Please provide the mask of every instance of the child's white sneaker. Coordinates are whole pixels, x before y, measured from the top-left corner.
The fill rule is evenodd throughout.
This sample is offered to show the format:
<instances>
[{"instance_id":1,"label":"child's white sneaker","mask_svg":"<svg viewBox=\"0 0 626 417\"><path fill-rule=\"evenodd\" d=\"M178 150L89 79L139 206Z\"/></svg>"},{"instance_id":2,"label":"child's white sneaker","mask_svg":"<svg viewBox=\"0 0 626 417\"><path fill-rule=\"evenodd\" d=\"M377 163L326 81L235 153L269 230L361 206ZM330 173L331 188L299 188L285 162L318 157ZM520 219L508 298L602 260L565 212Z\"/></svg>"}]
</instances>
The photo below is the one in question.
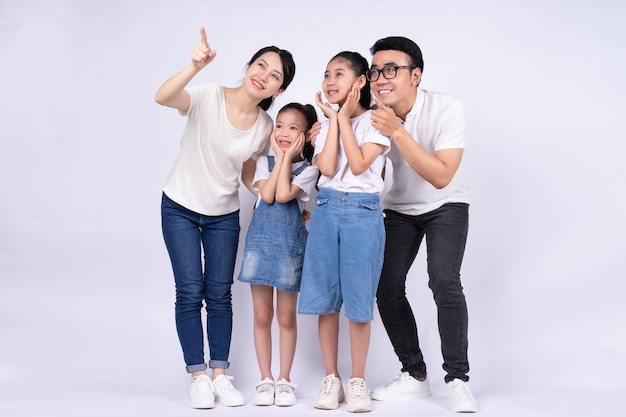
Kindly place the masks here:
<instances>
[{"instance_id":1,"label":"child's white sneaker","mask_svg":"<svg viewBox=\"0 0 626 417\"><path fill-rule=\"evenodd\" d=\"M298 386L288 381L284 378L283 378L278 381L276 385L275 404L278 406L291 406L295 405L297 401L294 390Z\"/></svg>"},{"instance_id":2,"label":"child's white sneaker","mask_svg":"<svg viewBox=\"0 0 626 417\"><path fill-rule=\"evenodd\" d=\"M253 401L255 405L260 406L268 406L274 404L275 394L274 381L268 377L266 377L260 382L256 386L256 391Z\"/></svg>"}]
</instances>

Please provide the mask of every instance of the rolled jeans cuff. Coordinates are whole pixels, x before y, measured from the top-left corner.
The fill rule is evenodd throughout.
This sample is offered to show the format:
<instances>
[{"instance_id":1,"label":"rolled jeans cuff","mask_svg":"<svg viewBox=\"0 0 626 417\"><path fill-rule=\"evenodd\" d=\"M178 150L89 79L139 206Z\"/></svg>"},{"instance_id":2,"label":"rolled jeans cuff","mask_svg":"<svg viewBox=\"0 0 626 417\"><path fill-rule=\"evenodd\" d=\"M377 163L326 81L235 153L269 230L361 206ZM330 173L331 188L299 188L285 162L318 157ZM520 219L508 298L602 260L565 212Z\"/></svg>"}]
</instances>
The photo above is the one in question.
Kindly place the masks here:
<instances>
[{"instance_id":1,"label":"rolled jeans cuff","mask_svg":"<svg viewBox=\"0 0 626 417\"><path fill-rule=\"evenodd\" d=\"M213 369L215 368L224 369L228 369L230 364L229 361L217 360L210 360L209 363L209 368Z\"/></svg>"},{"instance_id":2,"label":"rolled jeans cuff","mask_svg":"<svg viewBox=\"0 0 626 417\"><path fill-rule=\"evenodd\" d=\"M207 369L207 364L205 363L200 363L202 364L188 365L187 364L186 369L188 373L191 373L199 371L203 371Z\"/></svg>"}]
</instances>

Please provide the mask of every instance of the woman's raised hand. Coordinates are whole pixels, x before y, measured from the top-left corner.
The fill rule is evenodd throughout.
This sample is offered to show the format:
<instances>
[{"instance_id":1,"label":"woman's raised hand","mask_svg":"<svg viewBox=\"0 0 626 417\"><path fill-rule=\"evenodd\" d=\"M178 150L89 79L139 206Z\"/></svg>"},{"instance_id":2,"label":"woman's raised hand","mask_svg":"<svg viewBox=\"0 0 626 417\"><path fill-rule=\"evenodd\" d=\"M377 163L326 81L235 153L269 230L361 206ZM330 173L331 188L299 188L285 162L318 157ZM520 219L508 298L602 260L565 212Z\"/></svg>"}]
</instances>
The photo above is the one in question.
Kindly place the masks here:
<instances>
[{"instance_id":1,"label":"woman's raised hand","mask_svg":"<svg viewBox=\"0 0 626 417\"><path fill-rule=\"evenodd\" d=\"M210 47L207 41L206 32L203 26L201 29L201 41L195 48L192 53L192 62L195 67L199 70L203 68L211 62L215 58L217 51Z\"/></svg>"}]
</instances>

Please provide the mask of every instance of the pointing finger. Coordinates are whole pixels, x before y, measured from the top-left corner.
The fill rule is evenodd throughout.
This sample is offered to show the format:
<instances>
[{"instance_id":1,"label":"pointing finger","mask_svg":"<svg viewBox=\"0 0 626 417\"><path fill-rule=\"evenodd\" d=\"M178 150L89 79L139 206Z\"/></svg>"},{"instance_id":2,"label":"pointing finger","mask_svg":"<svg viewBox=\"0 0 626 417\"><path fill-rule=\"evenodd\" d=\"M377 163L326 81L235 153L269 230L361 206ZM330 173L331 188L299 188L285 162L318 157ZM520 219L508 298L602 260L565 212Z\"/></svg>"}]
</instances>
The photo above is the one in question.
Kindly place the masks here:
<instances>
[{"instance_id":1,"label":"pointing finger","mask_svg":"<svg viewBox=\"0 0 626 417\"><path fill-rule=\"evenodd\" d=\"M203 27L201 27L201 42L207 46L208 47L207 37L206 35L205 28Z\"/></svg>"}]
</instances>

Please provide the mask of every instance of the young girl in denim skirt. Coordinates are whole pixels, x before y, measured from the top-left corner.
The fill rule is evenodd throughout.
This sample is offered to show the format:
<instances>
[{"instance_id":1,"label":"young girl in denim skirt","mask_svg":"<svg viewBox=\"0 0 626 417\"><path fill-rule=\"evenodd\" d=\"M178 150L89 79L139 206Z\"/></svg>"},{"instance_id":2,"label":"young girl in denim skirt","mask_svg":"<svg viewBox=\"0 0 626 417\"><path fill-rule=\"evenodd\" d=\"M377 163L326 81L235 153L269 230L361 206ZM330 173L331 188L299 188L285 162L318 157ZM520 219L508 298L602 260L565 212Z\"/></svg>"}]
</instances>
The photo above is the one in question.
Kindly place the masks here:
<instances>
[{"instance_id":1,"label":"young girl in denim skirt","mask_svg":"<svg viewBox=\"0 0 626 417\"><path fill-rule=\"evenodd\" d=\"M303 214L304 205L315 188L319 172L311 163L314 148L306 138L306 134L318 120L314 106L291 103L283 107L277 115L276 125L271 138L271 146L276 156L263 156L258 159L252 188L259 192L247 234L241 271L238 280L250 283L254 309L254 339L257 358L262 379L257 385L253 404L264 405L293 406L296 402L294 386L289 379L296 346L296 307L307 235ZM280 332L280 371L275 385L271 367L272 348L271 327L274 314L274 288L276 288L276 315Z\"/></svg>"},{"instance_id":2,"label":"young girl in denim skirt","mask_svg":"<svg viewBox=\"0 0 626 417\"><path fill-rule=\"evenodd\" d=\"M345 398L348 412L366 412L372 409L364 377L375 297L383 259L385 239L383 219L378 197L383 190L383 171L390 140L371 125L371 96L369 83L365 75L368 69L368 61L358 53L346 51L338 54L328 63L322 84L323 92L329 103L323 103L319 91L315 101L327 117L316 140L314 160L322 174L318 183L320 191L316 198L305 254L298 313L319 315L319 337L325 369L325 375L321 390L315 400L315 408L336 409ZM352 372L345 395L337 367L339 325L339 313L343 304L349 323L351 346ZM340 106L337 112L332 105Z\"/></svg>"}]
</instances>

